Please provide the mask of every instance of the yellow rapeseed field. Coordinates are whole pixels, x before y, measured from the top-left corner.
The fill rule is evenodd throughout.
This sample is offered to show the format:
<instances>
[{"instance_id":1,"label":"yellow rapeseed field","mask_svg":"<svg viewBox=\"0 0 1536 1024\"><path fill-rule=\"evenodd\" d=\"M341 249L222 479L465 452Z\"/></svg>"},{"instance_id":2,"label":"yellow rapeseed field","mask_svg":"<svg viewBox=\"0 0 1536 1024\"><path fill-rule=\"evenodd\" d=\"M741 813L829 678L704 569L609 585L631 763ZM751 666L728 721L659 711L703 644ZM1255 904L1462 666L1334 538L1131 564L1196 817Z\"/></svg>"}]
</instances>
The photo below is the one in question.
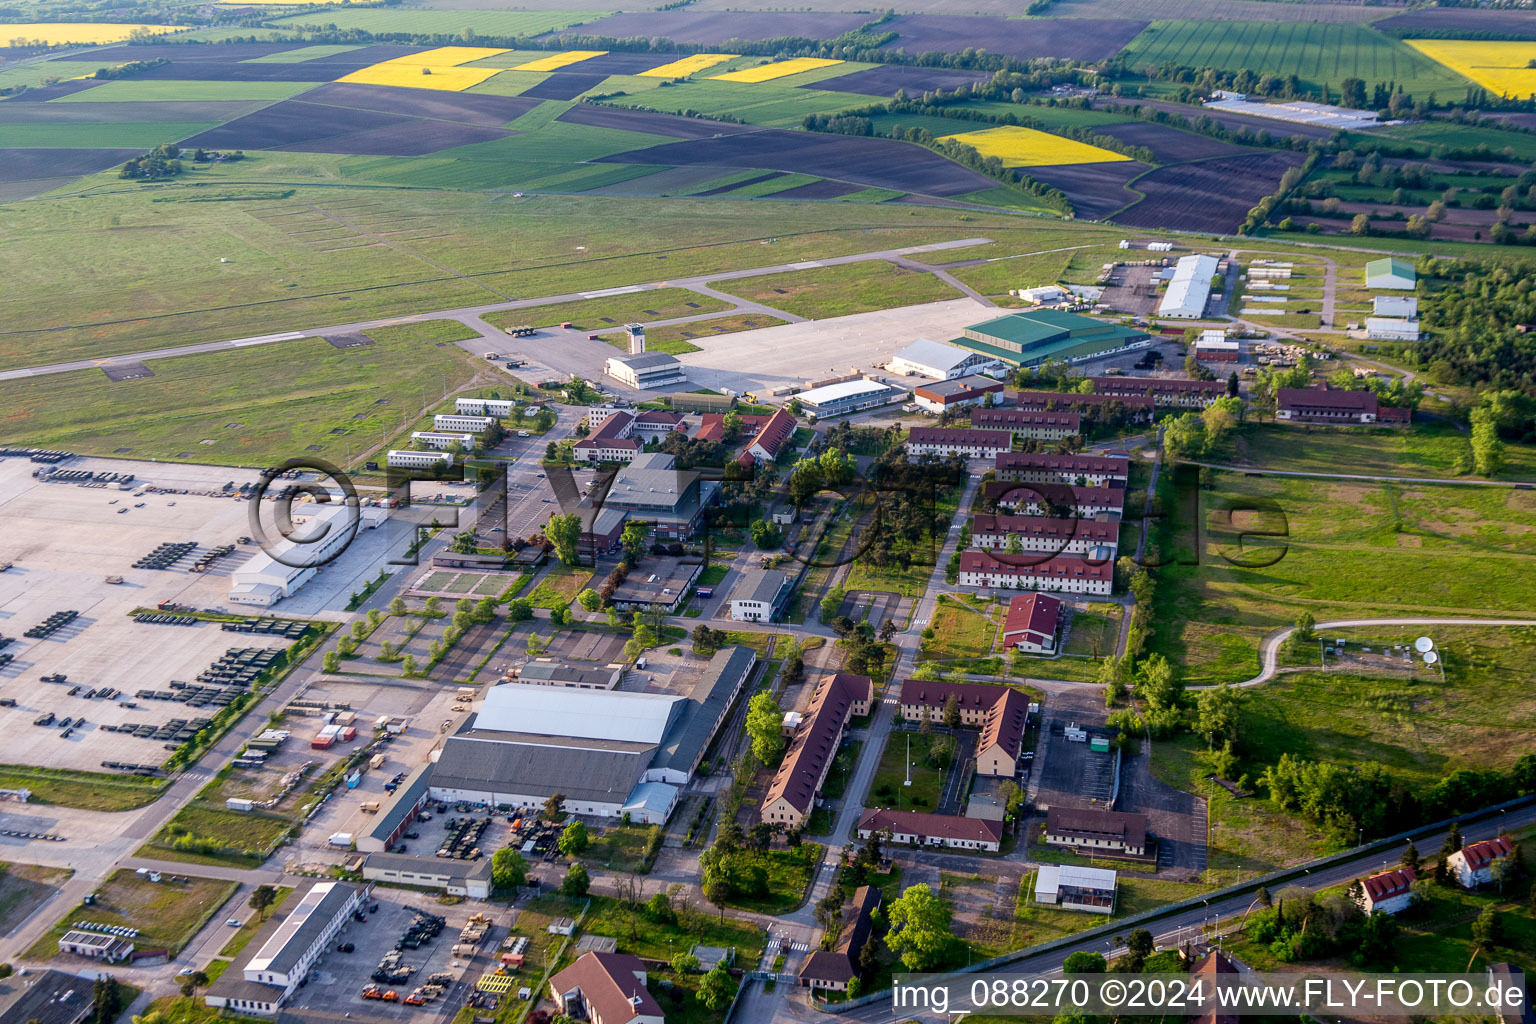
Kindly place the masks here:
<instances>
[{"instance_id":1,"label":"yellow rapeseed field","mask_svg":"<svg viewBox=\"0 0 1536 1024\"><path fill-rule=\"evenodd\" d=\"M518 66L511 70L528 71L554 71L579 62L606 54L609 51L588 51L577 50L563 52L529 62Z\"/></svg>"},{"instance_id":2,"label":"yellow rapeseed field","mask_svg":"<svg viewBox=\"0 0 1536 1024\"><path fill-rule=\"evenodd\" d=\"M696 54L638 73L642 77L675 78L688 76L731 59L739 55L731 54Z\"/></svg>"},{"instance_id":3,"label":"yellow rapeseed field","mask_svg":"<svg viewBox=\"0 0 1536 1024\"><path fill-rule=\"evenodd\" d=\"M815 69L836 65L845 62L840 60L812 58L795 58L710 77L714 80L751 83L760 83Z\"/></svg>"},{"instance_id":4,"label":"yellow rapeseed field","mask_svg":"<svg viewBox=\"0 0 1536 1024\"><path fill-rule=\"evenodd\" d=\"M464 91L500 73L502 69L412 65L381 63L351 73L337 80L344 83L365 84L446 91Z\"/></svg>"},{"instance_id":5,"label":"yellow rapeseed field","mask_svg":"<svg viewBox=\"0 0 1536 1024\"><path fill-rule=\"evenodd\" d=\"M40 41L47 45L76 44L107 44L125 41L137 31L159 34L182 30L182 26L136 24L59 22L61 23L34 23L0 24L0 46L19 39L31 42Z\"/></svg>"},{"instance_id":6,"label":"yellow rapeseed field","mask_svg":"<svg viewBox=\"0 0 1536 1024\"><path fill-rule=\"evenodd\" d=\"M338 79L339 82L451 91L464 91L500 73L501 68L475 68L458 66L469 62L507 52L503 49L476 47L451 46L438 48L372 65Z\"/></svg>"},{"instance_id":7,"label":"yellow rapeseed field","mask_svg":"<svg viewBox=\"0 0 1536 1024\"><path fill-rule=\"evenodd\" d=\"M994 128L942 137L942 141L955 141L975 148L983 157L998 156L1006 166L1019 167L1095 163L1130 160L1127 156L1084 143L1032 129L1016 126L1002 126Z\"/></svg>"},{"instance_id":8,"label":"yellow rapeseed field","mask_svg":"<svg viewBox=\"0 0 1536 1024\"><path fill-rule=\"evenodd\" d=\"M1536 57L1536 42L1519 41L1443 40L1406 40L1409 45L1431 59L1499 95L1521 98L1536 94L1536 69L1526 65Z\"/></svg>"}]
</instances>

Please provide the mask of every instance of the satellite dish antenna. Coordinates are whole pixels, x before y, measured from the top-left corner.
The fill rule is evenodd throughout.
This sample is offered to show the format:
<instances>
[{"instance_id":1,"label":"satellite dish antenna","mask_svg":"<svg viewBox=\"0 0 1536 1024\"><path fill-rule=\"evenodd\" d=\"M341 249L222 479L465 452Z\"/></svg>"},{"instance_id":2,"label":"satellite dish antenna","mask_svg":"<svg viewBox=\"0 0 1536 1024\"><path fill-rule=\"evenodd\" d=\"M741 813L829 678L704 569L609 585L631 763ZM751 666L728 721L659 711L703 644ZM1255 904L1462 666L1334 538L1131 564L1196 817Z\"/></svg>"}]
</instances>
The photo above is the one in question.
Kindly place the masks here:
<instances>
[{"instance_id":1,"label":"satellite dish antenna","mask_svg":"<svg viewBox=\"0 0 1536 1024\"><path fill-rule=\"evenodd\" d=\"M1421 654L1431 652L1434 646L1432 639L1426 636L1421 636L1415 641L1414 646L1416 650Z\"/></svg>"},{"instance_id":2,"label":"satellite dish antenna","mask_svg":"<svg viewBox=\"0 0 1536 1024\"><path fill-rule=\"evenodd\" d=\"M1437 653L1431 650L1423 652L1423 659L1426 665L1430 665L1434 664L1440 659Z\"/></svg>"}]
</instances>

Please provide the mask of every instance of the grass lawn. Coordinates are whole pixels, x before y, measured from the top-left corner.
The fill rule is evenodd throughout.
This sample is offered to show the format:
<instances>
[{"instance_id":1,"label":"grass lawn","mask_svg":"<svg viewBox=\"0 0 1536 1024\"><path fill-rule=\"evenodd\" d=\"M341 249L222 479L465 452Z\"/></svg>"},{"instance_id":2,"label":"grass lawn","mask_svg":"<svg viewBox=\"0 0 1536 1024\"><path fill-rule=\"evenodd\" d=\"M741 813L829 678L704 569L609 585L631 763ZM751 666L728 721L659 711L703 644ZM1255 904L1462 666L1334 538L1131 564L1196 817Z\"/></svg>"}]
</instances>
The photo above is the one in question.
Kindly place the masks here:
<instances>
[{"instance_id":1,"label":"grass lawn","mask_svg":"<svg viewBox=\"0 0 1536 1024\"><path fill-rule=\"evenodd\" d=\"M0 862L0 933L9 934L30 916L57 891L58 887L72 876L73 869L51 868L29 864Z\"/></svg>"},{"instance_id":2,"label":"grass lawn","mask_svg":"<svg viewBox=\"0 0 1536 1024\"><path fill-rule=\"evenodd\" d=\"M1417 671L1410 675L1375 676L1339 671L1297 671L1250 691L1243 703L1244 755L1256 765L1272 763L1282 752L1346 765L1375 761L1386 765L1412 785L1428 785L1456 768L1505 770L1529 747L1528 739L1536 724L1536 696L1528 685L1529 667L1536 659L1536 627L1404 627L1393 636L1378 628L1367 638L1359 630L1329 631L1353 639L1351 644L1410 643L1425 631L1435 639L1445 666L1445 683L1437 672Z\"/></svg>"},{"instance_id":3,"label":"grass lawn","mask_svg":"<svg viewBox=\"0 0 1536 1024\"><path fill-rule=\"evenodd\" d=\"M894 807L901 810L936 811L947 770L927 767L927 757L934 735L926 736L916 731L898 730L891 733L883 750L865 802L866 806ZM907 773L906 763L910 740L911 764L911 786L905 785Z\"/></svg>"},{"instance_id":4,"label":"grass lawn","mask_svg":"<svg viewBox=\"0 0 1536 1024\"><path fill-rule=\"evenodd\" d=\"M233 863L254 867L264 861L268 853L295 824L291 817L261 812L244 813L226 810L222 807L195 802L183 808L153 837L142 855L174 860L192 858L194 863Z\"/></svg>"},{"instance_id":5,"label":"grass lawn","mask_svg":"<svg viewBox=\"0 0 1536 1024\"><path fill-rule=\"evenodd\" d=\"M843 795L863 745L863 740L854 739L846 742L836 756L820 794L824 798L831 800L840 799Z\"/></svg>"},{"instance_id":6,"label":"grass lawn","mask_svg":"<svg viewBox=\"0 0 1536 1024\"><path fill-rule=\"evenodd\" d=\"M1406 430L1387 428L1353 428L1249 423L1232 433L1220 452L1206 460L1276 470L1410 477L1468 475L1470 471L1470 446L1468 436L1444 421L1430 421ZM1506 467L1499 477L1519 480L1536 479L1536 448L1514 444L1506 444Z\"/></svg>"},{"instance_id":7,"label":"grass lawn","mask_svg":"<svg viewBox=\"0 0 1536 1024\"><path fill-rule=\"evenodd\" d=\"M669 960L673 953L687 952L695 945L736 947L739 964L755 966L766 944L766 936L761 928L738 920L722 921L705 906L671 924L651 921L640 911L616 899L595 894L582 928L583 933L611 936L617 939L619 952L657 960Z\"/></svg>"},{"instance_id":8,"label":"grass lawn","mask_svg":"<svg viewBox=\"0 0 1536 1024\"><path fill-rule=\"evenodd\" d=\"M592 573L587 569L557 565L525 596L534 606L551 610L568 606L592 578Z\"/></svg>"},{"instance_id":9,"label":"grass lawn","mask_svg":"<svg viewBox=\"0 0 1536 1024\"><path fill-rule=\"evenodd\" d=\"M962 297L960 293L936 277L881 261L867 261L742 279L711 282L714 288L812 319L826 318L895 307Z\"/></svg>"},{"instance_id":10,"label":"grass lawn","mask_svg":"<svg viewBox=\"0 0 1536 1024\"><path fill-rule=\"evenodd\" d=\"M149 362L151 377L111 383L98 368L0 383L0 400L6 409L0 429L8 439L96 454L130 453L134 458L266 466L319 447L313 454L343 464L378 445L383 431L393 431L430 399L469 380L480 367L452 342L474 336L473 331L454 321L427 321L371 329L373 344L339 349L319 337Z\"/></svg>"},{"instance_id":11,"label":"grass lawn","mask_svg":"<svg viewBox=\"0 0 1536 1024\"><path fill-rule=\"evenodd\" d=\"M30 803L55 805L98 811L123 811L142 807L157 800L164 792L168 780L61 769L52 769L18 765L2 765L0 769L0 788L28 789L31 793Z\"/></svg>"},{"instance_id":12,"label":"grass lawn","mask_svg":"<svg viewBox=\"0 0 1536 1024\"><path fill-rule=\"evenodd\" d=\"M600 836L595 836L581 858L589 867L612 871L637 872L642 870L644 850L651 826L625 825L616 825L605 828Z\"/></svg>"},{"instance_id":13,"label":"grass lawn","mask_svg":"<svg viewBox=\"0 0 1536 1024\"><path fill-rule=\"evenodd\" d=\"M980 658L990 655L999 625L988 616L986 609L975 609L949 595L940 593L934 615L930 624L936 634L930 639L924 639L918 655L918 661Z\"/></svg>"},{"instance_id":14,"label":"grass lawn","mask_svg":"<svg viewBox=\"0 0 1536 1024\"><path fill-rule=\"evenodd\" d=\"M1121 605L1107 602L1094 604L1090 609L1073 611L1071 634L1062 653L1086 655L1095 658L1115 652L1123 610Z\"/></svg>"},{"instance_id":15,"label":"grass lawn","mask_svg":"<svg viewBox=\"0 0 1536 1024\"><path fill-rule=\"evenodd\" d=\"M140 949L166 948L174 957L238 888L237 882L194 877L188 883L154 882L139 876L131 869L118 869L96 889L97 903L73 908L24 954L27 959L46 960L58 955L57 940L77 921L131 927L141 931L134 944Z\"/></svg>"},{"instance_id":16,"label":"grass lawn","mask_svg":"<svg viewBox=\"0 0 1536 1024\"><path fill-rule=\"evenodd\" d=\"M646 332L647 350L675 354L683 354L701 350L693 341L697 339L781 325L787 322L764 314L750 313L687 322L650 328ZM624 349L627 345L627 334L610 334L603 336L603 340L617 348Z\"/></svg>"},{"instance_id":17,"label":"grass lawn","mask_svg":"<svg viewBox=\"0 0 1536 1024\"><path fill-rule=\"evenodd\" d=\"M715 586L723 581L730 569L730 565L726 563L712 563L707 564L701 571L696 586Z\"/></svg>"},{"instance_id":18,"label":"grass lawn","mask_svg":"<svg viewBox=\"0 0 1536 1024\"><path fill-rule=\"evenodd\" d=\"M504 329L524 325L542 328L571 322L574 328L583 331L599 331L638 321L645 322L719 311L729 308L725 302L682 288L663 288L613 296L509 310L487 314L485 320Z\"/></svg>"},{"instance_id":19,"label":"grass lawn","mask_svg":"<svg viewBox=\"0 0 1536 1024\"><path fill-rule=\"evenodd\" d=\"M1423 484L1406 485L1304 478L1250 477L1217 471L1211 489L1198 494L1204 530L1198 532L1199 564L1169 564L1153 570L1158 582L1153 648L1183 667L1189 683L1247 679L1258 670L1258 642L1269 630L1290 625L1303 608L1320 620L1384 616L1523 616L1536 606L1536 582L1525 568L1536 549L1536 493L1505 488ZM1188 510L1193 494L1178 495L1171 521L1181 531L1167 557L1186 563L1194 560L1198 534ZM1238 536L1257 529L1283 532L1281 537Z\"/></svg>"},{"instance_id":20,"label":"grass lawn","mask_svg":"<svg viewBox=\"0 0 1536 1024\"><path fill-rule=\"evenodd\" d=\"M776 916L790 912L803 904L816 866L822 856L822 846L812 843L803 843L798 847L791 849L771 849L765 853L742 851L736 855L736 863L746 868L760 867L767 873L767 896L759 897L738 893L726 902L727 907L763 913Z\"/></svg>"}]
</instances>

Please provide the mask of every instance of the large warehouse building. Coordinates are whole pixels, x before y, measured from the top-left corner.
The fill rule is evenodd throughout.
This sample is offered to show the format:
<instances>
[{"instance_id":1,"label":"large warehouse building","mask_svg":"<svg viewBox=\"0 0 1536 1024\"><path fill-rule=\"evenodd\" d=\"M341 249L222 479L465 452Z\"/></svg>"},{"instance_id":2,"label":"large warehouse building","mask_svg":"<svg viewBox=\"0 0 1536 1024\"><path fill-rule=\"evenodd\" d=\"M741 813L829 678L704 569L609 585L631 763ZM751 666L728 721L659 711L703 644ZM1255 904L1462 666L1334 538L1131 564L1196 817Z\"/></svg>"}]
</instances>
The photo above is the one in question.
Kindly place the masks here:
<instances>
[{"instance_id":1,"label":"large warehouse building","mask_svg":"<svg viewBox=\"0 0 1536 1024\"><path fill-rule=\"evenodd\" d=\"M344 504L315 505L306 503L294 506L291 516L299 528L294 535L304 538L316 538L313 543L281 542L275 551L276 557L263 549L231 573L232 585L227 597L230 603L268 607L294 594L315 575L320 567L348 546L358 530L378 526L386 513L377 507L352 508Z\"/></svg>"},{"instance_id":2,"label":"large warehouse building","mask_svg":"<svg viewBox=\"0 0 1536 1024\"><path fill-rule=\"evenodd\" d=\"M977 372L997 362L983 354L951 344L920 338L894 356L886 368L891 372L904 375L929 377L935 380L953 379Z\"/></svg>"},{"instance_id":3,"label":"large warehouse building","mask_svg":"<svg viewBox=\"0 0 1536 1024\"><path fill-rule=\"evenodd\" d=\"M488 691L480 708L445 742L428 780L429 794L435 800L462 801L510 808L538 806L555 793L564 794L566 812L614 819L626 813L638 823L664 823L676 804L678 789L690 779L756 663L754 651L740 646L722 649L712 658L691 696L503 683Z\"/></svg>"},{"instance_id":4,"label":"large warehouse building","mask_svg":"<svg viewBox=\"0 0 1536 1024\"><path fill-rule=\"evenodd\" d=\"M841 415L890 404L904 396L906 392L880 382L862 378L823 386L802 392L795 396L805 411L819 418Z\"/></svg>"},{"instance_id":5,"label":"large warehouse building","mask_svg":"<svg viewBox=\"0 0 1536 1024\"><path fill-rule=\"evenodd\" d=\"M963 329L962 336L951 343L973 350L1015 366L1036 366L1050 359L1074 363L1148 346L1151 338L1144 330L1057 310L1032 310L1012 313Z\"/></svg>"},{"instance_id":6,"label":"large warehouse building","mask_svg":"<svg viewBox=\"0 0 1536 1024\"><path fill-rule=\"evenodd\" d=\"M1212 280L1217 271L1219 264L1217 257L1209 255L1183 256L1178 262L1158 310L1158 316L1177 319L1197 319L1203 315L1212 287Z\"/></svg>"}]
</instances>

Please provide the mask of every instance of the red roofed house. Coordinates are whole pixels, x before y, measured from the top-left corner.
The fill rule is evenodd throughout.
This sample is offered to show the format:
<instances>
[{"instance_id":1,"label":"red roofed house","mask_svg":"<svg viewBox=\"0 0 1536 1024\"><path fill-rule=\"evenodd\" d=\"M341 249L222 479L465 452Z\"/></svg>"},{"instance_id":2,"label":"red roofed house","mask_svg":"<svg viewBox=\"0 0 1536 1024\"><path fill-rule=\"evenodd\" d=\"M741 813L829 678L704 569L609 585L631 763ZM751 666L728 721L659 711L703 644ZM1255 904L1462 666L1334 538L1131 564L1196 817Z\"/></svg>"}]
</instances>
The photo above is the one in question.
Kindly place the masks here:
<instances>
[{"instance_id":1,"label":"red roofed house","mask_svg":"<svg viewBox=\"0 0 1536 1024\"><path fill-rule=\"evenodd\" d=\"M996 480L1031 483L1060 483L1097 487L1118 483L1123 486L1128 481L1129 458L1091 455L1071 455L1048 453L1018 453L1010 452L999 455L995 464Z\"/></svg>"},{"instance_id":2,"label":"red roofed house","mask_svg":"<svg viewBox=\"0 0 1536 1024\"><path fill-rule=\"evenodd\" d=\"M1467 889L1493 882L1493 863L1511 855L1514 848L1510 837L1502 835L1493 839L1472 843L1453 853L1447 859L1447 866L1458 883Z\"/></svg>"},{"instance_id":3,"label":"red roofed house","mask_svg":"<svg viewBox=\"0 0 1536 1024\"><path fill-rule=\"evenodd\" d=\"M635 418L630 412L616 411L606 417L590 436L576 443L573 449L573 457L578 461L594 463L631 461L641 450L641 442L633 438Z\"/></svg>"},{"instance_id":4,"label":"red roofed house","mask_svg":"<svg viewBox=\"0 0 1536 1024\"><path fill-rule=\"evenodd\" d=\"M1192 984L1199 982L1206 999L1205 1005L1220 1005L1210 997L1216 986L1230 984L1236 980L1239 970L1235 963L1218 950L1213 950L1190 969ZM1214 1009L1209 1012L1189 1016L1190 1024L1241 1024L1242 1017L1235 1014L1219 1014ZM1222 976L1226 976L1230 981L1221 981Z\"/></svg>"},{"instance_id":5,"label":"red roofed house","mask_svg":"<svg viewBox=\"0 0 1536 1024\"><path fill-rule=\"evenodd\" d=\"M864 946L873 938L874 924L871 914L881 906L883 897L880 889L872 886L864 886L857 889L853 897L852 904L844 914L843 923L836 945L832 950L816 950L808 956L798 977L801 987L847 991L849 984L858 974L857 963Z\"/></svg>"},{"instance_id":6,"label":"red roofed house","mask_svg":"<svg viewBox=\"0 0 1536 1024\"><path fill-rule=\"evenodd\" d=\"M1012 449L1012 436L1004 431L975 430L962 428L914 427L909 432L905 447L909 461L925 455L944 457L961 456L969 458L993 458Z\"/></svg>"},{"instance_id":7,"label":"red roofed house","mask_svg":"<svg viewBox=\"0 0 1536 1024\"><path fill-rule=\"evenodd\" d=\"M1044 440L1058 440L1081 433L1081 415L1073 411L1047 411L1031 410L1009 407L995 407L983 409L973 409L971 413L971 424L973 428L1008 431L1011 437Z\"/></svg>"},{"instance_id":8,"label":"red roofed house","mask_svg":"<svg viewBox=\"0 0 1536 1024\"><path fill-rule=\"evenodd\" d=\"M1002 839L1002 821L919 812L870 809L865 812L857 827L859 838L868 838L876 832L889 832L891 842L910 845L931 846L999 852Z\"/></svg>"},{"instance_id":9,"label":"red roofed house","mask_svg":"<svg viewBox=\"0 0 1536 1024\"><path fill-rule=\"evenodd\" d=\"M1016 772L1027 722L1028 700L1025 695L1009 687L984 683L935 682L909 679L903 683L899 698L900 714L908 721L942 722L945 708L951 697L955 698L962 726L981 728L975 756L976 775L1012 777Z\"/></svg>"},{"instance_id":10,"label":"red roofed house","mask_svg":"<svg viewBox=\"0 0 1536 1024\"><path fill-rule=\"evenodd\" d=\"M550 994L562 1014L596 1024L665 1024L664 1012L646 988L646 970L639 958L632 955L589 951L550 979Z\"/></svg>"},{"instance_id":11,"label":"red roofed house","mask_svg":"<svg viewBox=\"0 0 1536 1024\"><path fill-rule=\"evenodd\" d=\"M814 808L816 798L839 749L848 721L852 718L869 714L873 705L874 691L872 680L866 676L837 673L821 681L780 765L765 794L760 813L764 822L782 824L789 828L801 828Z\"/></svg>"},{"instance_id":12,"label":"red roofed house","mask_svg":"<svg viewBox=\"0 0 1536 1024\"><path fill-rule=\"evenodd\" d=\"M716 413L702 413L701 418L701 424L694 436L696 440L709 441L719 443L723 443L725 437L724 414Z\"/></svg>"},{"instance_id":13,"label":"red roofed house","mask_svg":"<svg viewBox=\"0 0 1536 1024\"><path fill-rule=\"evenodd\" d=\"M1136 857L1144 856L1147 851L1147 820L1145 815L1088 808L1053 806L1048 809L1047 823L1042 837L1047 844L1065 847L1084 853L1117 854Z\"/></svg>"},{"instance_id":14,"label":"red roofed house","mask_svg":"<svg viewBox=\"0 0 1536 1024\"><path fill-rule=\"evenodd\" d=\"M1044 553L1052 555L1092 555L1097 560L1113 561L1116 554L1120 525L1118 521L1106 522L1080 518L976 514L971 519L971 546L986 550L1007 550L1011 543L1024 553ZM1017 497L1032 497L1027 485L1004 484L1005 487L1026 488L1015 492ZM1055 497L1055 489L1067 485L1044 485L1053 489L1044 493L1046 497Z\"/></svg>"},{"instance_id":15,"label":"red roofed house","mask_svg":"<svg viewBox=\"0 0 1536 1024\"><path fill-rule=\"evenodd\" d=\"M1110 595L1113 581L1113 566L1107 563L1094 564L1079 558L1062 556L1038 561L1033 564L1013 564L1032 560L1040 556L1004 556L1005 561L982 551L966 551L961 553L959 580L960 586L1006 589L1029 589L1103 595Z\"/></svg>"},{"instance_id":16,"label":"red roofed house","mask_svg":"<svg viewBox=\"0 0 1536 1024\"><path fill-rule=\"evenodd\" d=\"M666 410L645 410L639 412L634 421L634 434L647 442L658 442L672 432L680 431L686 432L687 425L682 414Z\"/></svg>"},{"instance_id":17,"label":"red roofed house","mask_svg":"<svg viewBox=\"0 0 1536 1024\"><path fill-rule=\"evenodd\" d=\"M1407 908L1414 899L1412 885L1417 876L1411 868L1403 867L1370 876L1362 880L1360 896L1355 900L1366 913L1378 912L1388 914L1395 914Z\"/></svg>"},{"instance_id":18,"label":"red roofed house","mask_svg":"<svg viewBox=\"0 0 1536 1024\"><path fill-rule=\"evenodd\" d=\"M1118 518L1123 514L1126 489L1122 486L1099 486L1079 487L1062 483L1028 483L995 480L984 482L981 493L982 502L995 504L997 508L1025 515L1094 517L1109 514Z\"/></svg>"},{"instance_id":19,"label":"red roofed house","mask_svg":"<svg viewBox=\"0 0 1536 1024\"><path fill-rule=\"evenodd\" d=\"M796 425L795 418L786 409L780 408L761 425L756 434L746 448L755 458L773 461L777 459L795 433Z\"/></svg>"},{"instance_id":20,"label":"red roofed house","mask_svg":"<svg viewBox=\"0 0 1536 1024\"><path fill-rule=\"evenodd\" d=\"M1044 594L1017 595L1010 599L1003 629L1003 643L1005 647L1018 649L1030 653L1054 653L1061 619L1061 602L1055 598Z\"/></svg>"},{"instance_id":21,"label":"red roofed house","mask_svg":"<svg viewBox=\"0 0 1536 1024\"><path fill-rule=\"evenodd\" d=\"M1157 406L1171 406L1183 408L1204 408L1227 394L1225 381L1207 381L1176 378L1149 378L1126 376L1091 377L1095 393L1113 397L1149 396Z\"/></svg>"}]
</instances>

